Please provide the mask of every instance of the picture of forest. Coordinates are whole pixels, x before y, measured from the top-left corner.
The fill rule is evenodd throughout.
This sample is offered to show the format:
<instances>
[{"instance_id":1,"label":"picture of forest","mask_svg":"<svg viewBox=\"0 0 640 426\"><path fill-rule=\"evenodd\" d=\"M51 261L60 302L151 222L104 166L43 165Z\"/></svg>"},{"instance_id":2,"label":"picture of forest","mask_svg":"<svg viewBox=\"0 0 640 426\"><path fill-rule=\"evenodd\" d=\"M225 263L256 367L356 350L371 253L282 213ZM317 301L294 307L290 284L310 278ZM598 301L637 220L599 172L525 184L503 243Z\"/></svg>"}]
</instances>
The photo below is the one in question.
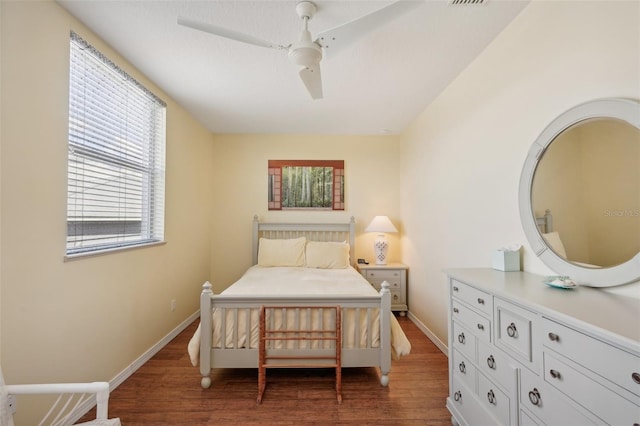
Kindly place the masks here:
<instances>
[{"instance_id":1,"label":"picture of forest","mask_svg":"<svg viewBox=\"0 0 640 426\"><path fill-rule=\"evenodd\" d=\"M282 208L332 208L333 176L333 167L286 166L282 168Z\"/></svg>"}]
</instances>

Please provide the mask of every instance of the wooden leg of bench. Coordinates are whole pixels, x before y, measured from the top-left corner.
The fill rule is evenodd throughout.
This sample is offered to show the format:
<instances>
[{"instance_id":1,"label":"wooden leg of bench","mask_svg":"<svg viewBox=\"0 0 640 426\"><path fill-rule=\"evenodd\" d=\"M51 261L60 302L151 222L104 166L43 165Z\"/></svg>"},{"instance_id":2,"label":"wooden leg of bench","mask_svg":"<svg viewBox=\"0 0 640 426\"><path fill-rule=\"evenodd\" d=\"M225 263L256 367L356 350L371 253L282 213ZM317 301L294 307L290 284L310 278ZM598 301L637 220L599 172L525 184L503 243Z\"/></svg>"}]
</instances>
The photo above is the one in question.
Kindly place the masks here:
<instances>
[{"instance_id":1,"label":"wooden leg of bench","mask_svg":"<svg viewBox=\"0 0 640 426\"><path fill-rule=\"evenodd\" d=\"M266 370L265 368L261 368L259 369L258 382L258 391L257 404L260 404L262 400L266 386Z\"/></svg>"}]
</instances>

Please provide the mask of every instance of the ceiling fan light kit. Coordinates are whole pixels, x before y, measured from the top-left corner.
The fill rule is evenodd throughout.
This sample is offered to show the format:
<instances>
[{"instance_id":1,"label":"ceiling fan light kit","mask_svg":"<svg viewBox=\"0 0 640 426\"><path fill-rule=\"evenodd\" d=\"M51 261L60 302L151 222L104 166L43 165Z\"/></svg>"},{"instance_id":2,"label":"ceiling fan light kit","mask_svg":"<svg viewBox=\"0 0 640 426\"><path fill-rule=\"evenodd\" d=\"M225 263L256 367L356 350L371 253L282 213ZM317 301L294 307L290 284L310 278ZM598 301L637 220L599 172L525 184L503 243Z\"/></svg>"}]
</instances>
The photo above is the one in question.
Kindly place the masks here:
<instances>
[{"instance_id":1,"label":"ceiling fan light kit","mask_svg":"<svg viewBox=\"0 0 640 426\"><path fill-rule=\"evenodd\" d=\"M418 1L398 1L389 5L334 28L320 33L314 41L308 29L308 22L317 11L317 7L313 2L304 0L297 3L296 12L303 21L303 28L298 42L289 44L288 46L270 42L253 36L210 24L196 21L186 18L178 17L178 24L222 37L258 46L288 51L289 60L294 64L303 67L299 72L299 76L313 99L319 99L323 98L320 63L323 57L323 48L328 49L330 41L332 53L360 38L364 35L375 30L424 3L424 0Z\"/></svg>"}]
</instances>

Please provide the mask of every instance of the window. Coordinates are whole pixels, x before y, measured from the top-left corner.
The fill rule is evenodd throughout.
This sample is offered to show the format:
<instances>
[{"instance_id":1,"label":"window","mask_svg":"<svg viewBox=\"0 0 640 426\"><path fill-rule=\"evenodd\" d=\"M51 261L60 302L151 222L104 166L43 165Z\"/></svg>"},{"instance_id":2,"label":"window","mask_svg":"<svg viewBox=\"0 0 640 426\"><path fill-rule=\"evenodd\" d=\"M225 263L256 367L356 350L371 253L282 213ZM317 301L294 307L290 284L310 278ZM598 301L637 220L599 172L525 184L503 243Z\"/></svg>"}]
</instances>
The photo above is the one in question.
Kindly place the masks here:
<instances>
[{"instance_id":1,"label":"window","mask_svg":"<svg viewBox=\"0 0 640 426\"><path fill-rule=\"evenodd\" d=\"M67 237L66 248L67 255L95 252L163 241L164 231L165 103L159 99L76 34L72 32L70 40L69 140L68 145Z\"/></svg>"},{"instance_id":2,"label":"window","mask_svg":"<svg viewBox=\"0 0 640 426\"><path fill-rule=\"evenodd\" d=\"M268 167L268 210L299 209L315 209L344 210L344 161L338 160L334 161L316 160L269 160Z\"/></svg>"}]
</instances>

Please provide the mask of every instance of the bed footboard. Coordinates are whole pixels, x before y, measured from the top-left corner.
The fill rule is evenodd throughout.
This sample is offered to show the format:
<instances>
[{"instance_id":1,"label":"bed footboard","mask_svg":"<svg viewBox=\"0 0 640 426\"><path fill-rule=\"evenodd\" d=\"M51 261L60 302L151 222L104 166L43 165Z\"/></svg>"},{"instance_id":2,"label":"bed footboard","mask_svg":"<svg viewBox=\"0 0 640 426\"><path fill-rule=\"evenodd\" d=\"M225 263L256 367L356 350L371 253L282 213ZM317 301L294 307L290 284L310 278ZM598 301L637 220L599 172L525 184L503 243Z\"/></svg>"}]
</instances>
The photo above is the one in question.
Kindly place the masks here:
<instances>
[{"instance_id":1,"label":"bed footboard","mask_svg":"<svg viewBox=\"0 0 640 426\"><path fill-rule=\"evenodd\" d=\"M380 382L384 386L388 386L391 361L391 305L389 284L384 281L379 295L343 297L329 296L315 297L275 296L239 297L213 294L211 284L207 282L203 286L200 302L201 315L200 358L201 387L206 388L211 387L211 368L258 368L258 343L259 311L262 306L280 306L286 308L280 320L285 328L288 322L292 327L298 327L306 321L311 321L313 306L339 306L343 309L342 330L342 367L379 367L381 374ZM278 349L283 355L295 355L328 352L331 348L294 346ZM308 307L301 311L300 306Z\"/></svg>"}]
</instances>

